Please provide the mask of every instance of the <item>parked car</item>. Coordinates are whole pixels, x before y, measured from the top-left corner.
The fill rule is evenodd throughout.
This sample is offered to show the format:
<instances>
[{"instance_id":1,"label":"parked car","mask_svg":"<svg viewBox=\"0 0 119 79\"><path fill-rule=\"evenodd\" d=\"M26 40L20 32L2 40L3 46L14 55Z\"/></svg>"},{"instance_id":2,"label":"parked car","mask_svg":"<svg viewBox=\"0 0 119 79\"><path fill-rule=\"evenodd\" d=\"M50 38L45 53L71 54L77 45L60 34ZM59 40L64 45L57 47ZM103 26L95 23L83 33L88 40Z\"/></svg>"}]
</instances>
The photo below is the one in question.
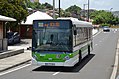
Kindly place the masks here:
<instances>
[{"instance_id":1,"label":"parked car","mask_svg":"<svg viewBox=\"0 0 119 79\"><path fill-rule=\"evenodd\" d=\"M104 32L110 32L110 30L109 26L104 26L103 29Z\"/></svg>"},{"instance_id":2,"label":"parked car","mask_svg":"<svg viewBox=\"0 0 119 79\"><path fill-rule=\"evenodd\" d=\"M8 41L8 45L12 45L18 43L20 43L20 39L21 41L20 36L18 32L7 32L6 36L7 36Z\"/></svg>"}]
</instances>

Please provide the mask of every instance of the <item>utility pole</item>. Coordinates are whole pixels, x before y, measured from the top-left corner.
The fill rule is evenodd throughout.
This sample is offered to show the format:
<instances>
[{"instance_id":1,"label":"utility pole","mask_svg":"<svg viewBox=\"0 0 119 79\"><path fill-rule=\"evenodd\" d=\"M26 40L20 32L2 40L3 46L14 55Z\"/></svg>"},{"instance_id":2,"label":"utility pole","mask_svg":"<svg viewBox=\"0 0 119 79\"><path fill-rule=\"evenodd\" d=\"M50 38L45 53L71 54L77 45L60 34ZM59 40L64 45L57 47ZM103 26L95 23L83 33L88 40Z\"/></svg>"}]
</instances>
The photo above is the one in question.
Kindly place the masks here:
<instances>
[{"instance_id":1,"label":"utility pole","mask_svg":"<svg viewBox=\"0 0 119 79\"><path fill-rule=\"evenodd\" d=\"M89 9L89 3L90 5L89 0L88 1L88 23L89 21L89 16L90 18Z\"/></svg>"},{"instance_id":2,"label":"utility pole","mask_svg":"<svg viewBox=\"0 0 119 79\"><path fill-rule=\"evenodd\" d=\"M85 6L89 4L84 4L84 19L86 17Z\"/></svg>"},{"instance_id":3,"label":"utility pole","mask_svg":"<svg viewBox=\"0 0 119 79\"><path fill-rule=\"evenodd\" d=\"M59 1L59 18L60 16L60 0Z\"/></svg>"},{"instance_id":4,"label":"utility pole","mask_svg":"<svg viewBox=\"0 0 119 79\"><path fill-rule=\"evenodd\" d=\"M53 0L53 19L55 19L55 0Z\"/></svg>"}]
</instances>

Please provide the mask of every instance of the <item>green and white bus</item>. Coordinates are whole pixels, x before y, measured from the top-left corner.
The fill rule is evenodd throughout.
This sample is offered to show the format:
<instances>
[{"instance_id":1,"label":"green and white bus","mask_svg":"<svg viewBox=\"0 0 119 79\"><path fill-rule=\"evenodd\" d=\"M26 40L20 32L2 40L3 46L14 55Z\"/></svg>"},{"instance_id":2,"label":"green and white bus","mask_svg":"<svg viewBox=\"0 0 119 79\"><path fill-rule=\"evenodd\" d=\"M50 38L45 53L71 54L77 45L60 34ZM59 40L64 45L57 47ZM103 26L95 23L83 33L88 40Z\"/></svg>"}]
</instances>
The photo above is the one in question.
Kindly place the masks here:
<instances>
[{"instance_id":1,"label":"green and white bus","mask_svg":"<svg viewBox=\"0 0 119 79\"><path fill-rule=\"evenodd\" d=\"M89 55L91 50L92 50L92 24L87 22L81 21L75 18L60 18L56 20L50 19L52 20L34 20L33 23L33 28L32 45L32 64L34 64L40 66L69 66L69 67L73 66L77 63L81 61L85 56Z\"/></svg>"}]
</instances>

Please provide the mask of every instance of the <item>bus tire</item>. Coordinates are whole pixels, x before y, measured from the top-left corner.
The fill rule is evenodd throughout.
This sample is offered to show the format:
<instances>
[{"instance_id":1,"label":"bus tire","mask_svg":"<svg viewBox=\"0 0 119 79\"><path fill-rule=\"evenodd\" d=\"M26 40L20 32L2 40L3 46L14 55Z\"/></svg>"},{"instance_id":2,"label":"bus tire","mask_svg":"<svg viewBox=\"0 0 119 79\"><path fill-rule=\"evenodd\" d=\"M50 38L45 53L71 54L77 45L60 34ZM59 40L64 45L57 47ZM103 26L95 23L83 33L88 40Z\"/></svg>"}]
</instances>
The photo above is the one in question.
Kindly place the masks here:
<instances>
[{"instance_id":1,"label":"bus tire","mask_svg":"<svg viewBox=\"0 0 119 79\"><path fill-rule=\"evenodd\" d=\"M82 57L81 50L79 50L79 62L83 61L82 60Z\"/></svg>"},{"instance_id":2,"label":"bus tire","mask_svg":"<svg viewBox=\"0 0 119 79\"><path fill-rule=\"evenodd\" d=\"M88 57L90 54L90 45L88 45Z\"/></svg>"}]
</instances>

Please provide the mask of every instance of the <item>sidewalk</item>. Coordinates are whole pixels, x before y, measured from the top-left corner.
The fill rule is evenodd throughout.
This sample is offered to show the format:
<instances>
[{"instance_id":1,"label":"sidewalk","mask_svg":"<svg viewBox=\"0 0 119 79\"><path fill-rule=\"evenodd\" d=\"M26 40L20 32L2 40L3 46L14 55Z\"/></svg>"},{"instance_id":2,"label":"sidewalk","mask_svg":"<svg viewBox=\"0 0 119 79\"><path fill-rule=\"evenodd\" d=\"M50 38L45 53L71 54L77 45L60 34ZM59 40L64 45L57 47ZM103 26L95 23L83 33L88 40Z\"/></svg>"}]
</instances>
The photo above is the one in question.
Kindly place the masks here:
<instances>
[{"instance_id":1,"label":"sidewalk","mask_svg":"<svg viewBox=\"0 0 119 79\"><path fill-rule=\"evenodd\" d=\"M1 59L0 60L0 72L1 72L8 69L12 68L19 65L29 61L31 60L31 51L25 51L25 52L20 54L9 57Z\"/></svg>"},{"instance_id":2,"label":"sidewalk","mask_svg":"<svg viewBox=\"0 0 119 79\"><path fill-rule=\"evenodd\" d=\"M27 50L27 48L31 47L31 42L32 44L31 39L22 39L20 44L17 44L12 46L8 46L8 51L4 52L3 51L0 55L7 53L5 54L10 56L3 57L4 56L0 56L2 57L4 58L0 59L0 72L1 72L8 69L12 68L19 65L29 61L31 60L31 50ZM19 50L20 50L23 49L24 49L24 52L21 52L19 51L19 53L17 52L16 54L16 51L14 55L14 52L14 51ZM11 52L10 51L11 54L9 54L9 52L10 50ZM13 55L11 55L12 53Z\"/></svg>"},{"instance_id":3,"label":"sidewalk","mask_svg":"<svg viewBox=\"0 0 119 79\"><path fill-rule=\"evenodd\" d=\"M32 40L30 39L21 39L21 43L20 44L16 44L12 46L8 46L8 50L9 50L22 49L27 50L27 48L31 47L32 43Z\"/></svg>"}]
</instances>

